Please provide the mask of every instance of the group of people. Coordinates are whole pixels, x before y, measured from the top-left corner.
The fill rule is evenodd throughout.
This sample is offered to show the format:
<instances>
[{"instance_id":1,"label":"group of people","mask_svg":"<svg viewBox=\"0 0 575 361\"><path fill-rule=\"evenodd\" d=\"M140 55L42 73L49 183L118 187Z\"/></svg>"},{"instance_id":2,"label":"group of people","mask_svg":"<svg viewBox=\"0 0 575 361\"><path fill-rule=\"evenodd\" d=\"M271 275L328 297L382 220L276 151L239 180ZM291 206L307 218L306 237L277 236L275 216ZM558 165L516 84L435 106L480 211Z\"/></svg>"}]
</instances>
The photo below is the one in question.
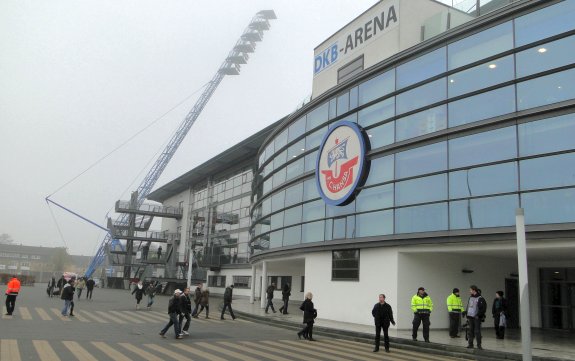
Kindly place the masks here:
<instances>
[{"instance_id":1,"label":"group of people","mask_svg":"<svg viewBox=\"0 0 575 361\"><path fill-rule=\"evenodd\" d=\"M285 283L282 289L282 297L283 305L279 308L280 313L284 314L288 314L288 307L289 299L291 295L291 287L289 283ZM265 313L267 314L270 307L274 313L276 313L273 302L274 294L275 289L276 291L276 284L277 283L273 282L267 287L266 291L267 305L266 303Z\"/></svg>"},{"instance_id":2,"label":"group of people","mask_svg":"<svg viewBox=\"0 0 575 361\"><path fill-rule=\"evenodd\" d=\"M135 295L136 303L136 309L140 309L140 303L144 295L147 295L148 299L147 304L148 311L154 303L154 299L157 293L161 292L162 288L162 284L158 281L152 282L145 284L141 281L136 284L134 289L131 294Z\"/></svg>"},{"instance_id":3,"label":"group of people","mask_svg":"<svg viewBox=\"0 0 575 361\"><path fill-rule=\"evenodd\" d=\"M191 318L198 318L202 311L206 309L206 314L205 318L209 320L209 290L199 283L194 292L193 301L195 306L192 311L192 299L190 299L190 289L185 287L184 292L177 288L168 303L168 309L169 321L159 333L161 337L166 338L167 331L173 326L174 330L175 339L181 339L185 336L189 335L188 331L191 323ZM222 309L220 319L224 320L225 311L228 310L233 320L237 319L231 306L234 286L233 284L225 288L224 297L224 305ZM184 325L184 319L186 320Z\"/></svg>"},{"instance_id":4,"label":"group of people","mask_svg":"<svg viewBox=\"0 0 575 361\"><path fill-rule=\"evenodd\" d=\"M86 299L92 299L92 296L95 285L95 281L91 278L81 277L77 279L72 278L74 282L74 289L78 291L77 294L77 299L79 300L83 292L84 288L87 290L86 295ZM48 284L47 292L48 296L52 298L53 296L58 295L62 296L63 289L69 283L62 274L60 279L56 282L55 277L52 277Z\"/></svg>"}]
</instances>

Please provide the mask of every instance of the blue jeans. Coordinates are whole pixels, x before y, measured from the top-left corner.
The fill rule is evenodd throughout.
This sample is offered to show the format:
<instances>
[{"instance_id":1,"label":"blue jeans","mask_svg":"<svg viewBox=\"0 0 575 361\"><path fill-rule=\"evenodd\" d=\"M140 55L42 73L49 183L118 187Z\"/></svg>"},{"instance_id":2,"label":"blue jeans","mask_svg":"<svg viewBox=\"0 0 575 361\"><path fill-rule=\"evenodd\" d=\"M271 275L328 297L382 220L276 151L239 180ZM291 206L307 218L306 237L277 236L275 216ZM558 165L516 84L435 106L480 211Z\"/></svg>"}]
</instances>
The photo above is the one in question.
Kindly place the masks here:
<instances>
[{"instance_id":1,"label":"blue jeans","mask_svg":"<svg viewBox=\"0 0 575 361\"><path fill-rule=\"evenodd\" d=\"M61 313L62 313L63 316L66 316L68 313L68 309L70 308L71 304L71 300L63 300L65 301L64 306Z\"/></svg>"},{"instance_id":2,"label":"blue jeans","mask_svg":"<svg viewBox=\"0 0 575 361\"><path fill-rule=\"evenodd\" d=\"M151 306L154 302L154 296L150 295L148 295L148 300L147 307L151 307Z\"/></svg>"},{"instance_id":3,"label":"blue jeans","mask_svg":"<svg viewBox=\"0 0 575 361\"><path fill-rule=\"evenodd\" d=\"M164 335L173 324L175 335L177 338L181 331L177 313L171 313L169 314L170 320L166 326L160 331L160 334Z\"/></svg>"}]
</instances>

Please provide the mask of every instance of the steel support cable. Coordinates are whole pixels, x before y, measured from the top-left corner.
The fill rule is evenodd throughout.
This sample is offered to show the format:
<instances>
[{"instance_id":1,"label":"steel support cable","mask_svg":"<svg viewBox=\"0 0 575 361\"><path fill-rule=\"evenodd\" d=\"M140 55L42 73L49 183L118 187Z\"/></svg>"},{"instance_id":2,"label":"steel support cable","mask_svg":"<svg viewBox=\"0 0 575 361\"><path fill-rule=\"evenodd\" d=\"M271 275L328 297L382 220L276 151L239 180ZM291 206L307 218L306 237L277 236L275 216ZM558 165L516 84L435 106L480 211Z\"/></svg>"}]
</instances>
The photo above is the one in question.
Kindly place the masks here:
<instances>
[{"instance_id":1,"label":"steel support cable","mask_svg":"<svg viewBox=\"0 0 575 361\"><path fill-rule=\"evenodd\" d=\"M53 220L56 226L60 236L67 250L68 247L67 242L66 242L60 227L58 223L54 213L49 203L47 202L48 207Z\"/></svg>"}]
</instances>

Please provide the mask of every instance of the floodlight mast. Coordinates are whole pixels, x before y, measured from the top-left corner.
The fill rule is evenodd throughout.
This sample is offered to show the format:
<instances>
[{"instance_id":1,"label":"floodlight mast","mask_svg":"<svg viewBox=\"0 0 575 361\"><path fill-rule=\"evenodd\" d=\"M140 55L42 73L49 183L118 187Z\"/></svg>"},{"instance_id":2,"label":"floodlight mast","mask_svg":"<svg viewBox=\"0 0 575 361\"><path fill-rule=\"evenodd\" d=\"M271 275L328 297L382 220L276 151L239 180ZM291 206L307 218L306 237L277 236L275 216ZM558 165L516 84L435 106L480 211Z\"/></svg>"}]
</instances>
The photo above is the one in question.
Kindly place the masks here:
<instances>
[{"instance_id":1,"label":"floodlight mast","mask_svg":"<svg viewBox=\"0 0 575 361\"><path fill-rule=\"evenodd\" d=\"M254 52L257 42L262 40L263 32L270 28L269 20L277 19L274 10L264 10L257 12L236 43L191 110L182 122L159 157L153 165L140 185L137 189L138 198L137 205L141 206L143 202L152 189L173 156L217 88L226 75L238 75L240 71L240 64L246 64L249 57L248 53ZM107 233L90 263L86 271L86 276L91 277L96 269L103 263L106 252L106 247L110 244L111 234ZM116 224L128 225L129 214L123 214L118 217Z\"/></svg>"}]
</instances>

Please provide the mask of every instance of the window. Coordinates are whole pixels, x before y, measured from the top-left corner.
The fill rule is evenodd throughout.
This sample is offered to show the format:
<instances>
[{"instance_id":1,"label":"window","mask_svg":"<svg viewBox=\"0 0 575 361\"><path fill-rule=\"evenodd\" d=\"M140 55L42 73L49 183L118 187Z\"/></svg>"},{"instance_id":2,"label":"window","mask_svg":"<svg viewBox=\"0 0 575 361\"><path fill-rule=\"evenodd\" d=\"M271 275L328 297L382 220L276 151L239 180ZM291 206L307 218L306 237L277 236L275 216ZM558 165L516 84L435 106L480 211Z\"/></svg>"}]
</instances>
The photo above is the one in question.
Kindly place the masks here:
<instances>
[{"instance_id":1,"label":"window","mask_svg":"<svg viewBox=\"0 0 575 361\"><path fill-rule=\"evenodd\" d=\"M454 74L448 77L448 91L449 97L453 97L492 86L501 83L514 79L514 61L513 54L505 57L494 60L488 62Z\"/></svg>"},{"instance_id":2,"label":"window","mask_svg":"<svg viewBox=\"0 0 575 361\"><path fill-rule=\"evenodd\" d=\"M397 67L397 88L399 89L423 81L446 71L446 48L444 47L426 54L405 64L403 64Z\"/></svg>"},{"instance_id":3,"label":"window","mask_svg":"<svg viewBox=\"0 0 575 361\"><path fill-rule=\"evenodd\" d=\"M282 168L275 172L272 178L272 187L275 188L282 184L286 181L286 168Z\"/></svg>"},{"instance_id":4,"label":"window","mask_svg":"<svg viewBox=\"0 0 575 361\"><path fill-rule=\"evenodd\" d=\"M518 195L505 195L505 196L481 198L475 199L450 202L450 229L461 229L511 226L515 224L515 210L519 204Z\"/></svg>"},{"instance_id":5,"label":"window","mask_svg":"<svg viewBox=\"0 0 575 361\"><path fill-rule=\"evenodd\" d=\"M290 142L294 140L300 136L304 134L306 126L306 118L307 117L303 116L289 126L288 131L289 136L288 137L288 142Z\"/></svg>"},{"instance_id":6,"label":"window","mask_svg":"<svg viewBox=\"0 0 575 361\"><path fill-rule=\"evenodd\" d=\"M284 213L282 212L278 212L280 213L276 213L271 216L271 229L275 229L282 228L284 225L283 221L284 217Z\"/></svg>"},{"instance_id":7,"label":"window","mask_svg":"<svg viewBox=\"0 0 575 361\"><path fill-rule=\"evenodd\" d=\"M433 231L446 230L448 226L448 218L447 203L439 203L437 204L432 204L412 207L400 208L395 210L395 233L407 233Z\"/></svg>"},{"instance_id":8,"label":"window","mask_svg":"<svg viewBox=\"0 0 575 361\"><path fill-rule=\"evenodd\" d=\"M303 174L304 172L304 158L300 158L286 167L286 181L288 181L297 177Z\"/></svg>"},{"instance_id":9,"label":"window","mask_svg":"<svg viewBox=\"0 0 575 361\"><path fill-rule=\"evenodd\" d=\"M303 199L304 201L314 199L320 197L314 177L313 179L309 179L304 182Z\"/></svg>"},{"instance_id":10,"label":"window","mask_svg":"<svg viewBox=\"0 0 575 361\"><path fill-rule=\"evenodd\" d=\"M270 240L269 239L270 244L269 248L278 248L282 247L283 239L283 230L279 230L279 231L272 232L269 234Z\"/></svg>"},{"instance_id":11,"label":"window","mask_svg":"<svg viewBox=\"0 0 575 361\"><path fill-rule=\"evenodd\" d=\"M325 204L322 199L303 204L303 221L310 221L320 219L325 217Z\"/></svg>"},{"instance_id":12,"label":"window","mask_svg":"<svg viewBox=\"0 0 575 361\"><path fill-rule=\"evenodd\" d=\"M509 21L463 39L455 42L448 45L448 68L451 70L508 50L513 48L513 44L512 23Z\"/></svg>"},{"instance_id":13,"label":"window","mask_svg":"<svg viewBox=\"0 0 575 361\"><path fill-rule=\"evenodd\" d=\"M522 110L544 105L572 99L575 98L575 69L572 69L522 82L517 84L517 88L518 110Z\"/></svg>"},{"instance_id":14,"label":"window","mask_svg":"<svg viewBox=\"0 0 575 361\"><path fill-rule=\"evenodd\" d=\"M292 145L288 148L287 159L288 161L301 155L305 150L305 139L302 139L296 143Z\"/></svg>"},{"instance_id":15,"label":"window","mask_svg":"<svg viewBox=\"0 0 575 361\"><path fill-rule=\"evenodd\" d=\"M544 71L575 63L575 52L572 51L575 49L575 35L569 37L548 43L520 52L516 54L517 64L517 78L522 77L538 73Z\"/></svg>"},{"instance_id":16,"label":"window","mask_svg":"<svg viewBox=\"0 0 575 361\"><path fill-rule=\"evenodd\" d=\"M208 286L211 287L222 287L222 288L226 286L226 276L208 276Z\"/></svg>"},{"instance_id":17,"label":"window","mask_svg":"<svg viewBox=\"0 0 575 361\"><path fill-rule=\"evenodd\" d=\"M490 91L449 103L449 127L453 127L486 119L514 112L516 107L515 98L515 86L511 85L506 87Z\"/></svg>"},{"instance_id":18,"label":"window","mask_svg":"<svg viewBox=\"0 0 575 361\"><path fill-rule=\"evenodd\" d=\"M315 152L310 153L305 156L305 163L304 172L306 172L311 171L316 169L317 162L317 158L319 150L313 151Z\"/></svg>"},{"instance_id":19,"label":"window","mask_svg":"<svg viewBox=\"0 0 575 361\"><path fill-rule=\"evenodd\" d=\"M349 111L349 92L345 92L345 93L338 96L337 99L337 116L341 115Z\"/></svg>"},{"instance_id":20,"label":"window","mask_svg":"<svg viewBox=\"0 0 575 361\"><path fill-rule=\"evenodd\" d=\"M563 1L559 3L520 17L515 19L515 39L517 47L537 41L558 34L574 29L575 25L573 21L575 17L575 3L572 1Z\"/></svg>"},{"instance_id":21,"label":"window","mask_svg":"<svg viewBox=\"0 0 575 361\"><path fill-rule=\"evenodd\" d=\"M359 105L362 105L392 92L395 90L395 70L390 70L371 79L359 85Z\"/></svg>"},{"instance_id":22,"label":"window","mask_svg":"<svg viewBox=\"0 0 575 361\"><path fill-rule=\"evenodd\" d=\"M416 88L400 94L396 98L396 108L397 114L408 112L440 101L446 99L446 79L443 78L420 86Z\"/></svg>"},{"instance_id":23,"label":"window","mask_svg":"<svg viewBox=\"0 0 575 361\"><path fill-rule=\"evenodd\" d=\"M250 289L251 287L251 276L233 276L233 282L234 288L243 289Z\"/></svg>"},{"instance_id":24,"label":"window","mask_svg":"<svg viewBox=\"0 0 575 361\"><path fill-rule=\"evenodd\" d=\"M496 161L513 158L517 157L516 134L515 126L490 131L459 138L453 139L449 141L449 163L450 168L455 168Z\"/></svg>"},{"instance_id":25,"label":"window","mask_svg":"<svg viewBox=\"0 0 575 361\"><path fill-rule=\"evenodd\" d=\"M286 284L292 285L292 277L290 276L268 276L268 286L272 285L272 283L275 284L275 290L282 290L283 286Z\"/></svg>"},{"instance_id":26,"label":"window","mask_svg":"<svg viewBox=\"0 0 575 361\"><path fill-rule=\"evenodd\" d=\"M575 137L572 135L575 134L575 114L568 114L562 116L544 119L519 125L518 134L519 132L519 152L520 156L527 156L565 150L575 149Z\"/></svg>"},{"instance_id":27,"label":"window","mask_svg":"<svg viewBox=\"0 0 575 361\"><path fill-rule=\"evenodd\" d=\"M393 207L394 203L394 191L393 184L385 184L387 185L373 187L362 190L358 195L356 199L356 211L359 212L371 211L374 210Z\"/></svg>"},{"instance_id":28,"label":"window","mask_svg":"<svg viewBox=\"0 0 575 361\"><path fill-rule=\"evenodd\" d=\"M305 286L305 276L301 276L300 287L300 292L304 292Z\"/></svg>"},{"instance_id":29,"label":"window","mask_svg":"<svg viewBox=\"0 0 575 361\"><path fill-rule=\"evenodd\" d=\"M447 167L447 142L441 142L401 152L396 154L395 164L396 172L396 179L408 177L445 170Z\"/></svg>"},{"instance_id":30,"label":"window","mask_svg":"<svg viewBox=\"0 0 575 361\"><path fill-rule=\"evenodd\" d=\"M534 189L571 186L575 185L575 153L569 153L550 157L537 158L526 160L520 162L521 180L521 190L527 190Z\"/></svg>"},{"instance_id":31,"label":"window","mask_svg":"<svg viewBox=\"0 0 575 361\"><path fill-rule=\"evenodd\" d=\"M395 115L395 97L392 97L372 105L358 112L358 124L364 127L371 125L392 117Z\"/></svg>"},{"instance_id":32,"label":"window","mask_svg":"<svg viewBox=\"0 0 575 361\"><path fill-rule=\"evenodd\" d=\"M399 206L405 205L438 201L447 199L447 174L440 174L433 176L413 179L395 183L395 189L396 205Z\"/></svg>"},{"instance_id":33,"label":"window","mask_svg":"<svg viewBox=\"0 0 575 361\"><path fill-rule=\"evenodd\" d=\"M271 198L271 211L274 212L284 208L285 195L285 191L281 191L279 192L274 194Z\"/></svg>"},{"instance_id":34,"label":"window","mask_svg":"<svg viewBox=\"0 0 575 361\"><path fill-rule=\"evenodd\" d=\"M284 226L289 226L294 224L301 223L302 217L302 206L300 205L301 206L296 206L285 210L284 215Z\"/></svg>"},{"instance_id":35,"label":"window","mask_svg":"<svg viewBox=\"0 0 575 361\"><path fill-rule=\"evenodd\" d=\"M360 252L357 248L356 250L352 250L332 251L332 280L348 280L359 281L359 262Z\"/></svg>"},{"instance_id":36,"label":"window","mask_svg":"<svg viewBox=\"0 0 575 361\"><path fill-rule=\"evenodd\" d=\"M372 149L378 148L387 145L394 143L394 134L395 122L390 122L379 126L369 129L365 131L367 133L371 148Z\"/></svg>"},{"instance_id":37,"label":"window","mask_svg":"<svg viewBox=\"0 0 575 361\"><path fill-rule=\"evenodd\" d=\"M302 243L306 243L319 242L324 241L324 221L320 221L316 222L308 223L302 225Z\"/></svg>"},{"instance_id":38,"label":"window","mask_svg":"<svg viewBox=\"0 0 575 361\"><path fill-rule=\"evenodd\" d=\"M285 206L288 207L294 204L300 203L302 201L303 191L303 183L299 183L297 184L292 186L286 189L285 194Z\"/></svg>"},{"instance_id":39,"label":"window","mask_svg":"<svg viewBox=\"0 0 575 361\"><path fill-rule=\"evenodd\" d=\"M513 192L517 191L518 184L517 163L511 162L490 166L474 168L449 173L449 195L450 199L473 197L502 193Z\"/></svg>"},{"instance_id":40,"label":"window","mask_svg":"<svg viewBox=\"0 0 575 361\"><path fill-rule=\"evenodd\" d=\"M370 169L368 177L365 183L366 186L389 181L393 180L394 176L394 156L392 155L378 158L370 160Z\"/></svg>"},{"instance_id":41,"label":"window","mask_svg":"<svg viewBox=\"0 0 575 361\"><path fill-rule=\"evenodd\" d=\"M525 220L526 224L539 224L558 223L575 222L575 188L568 188L566 189L526 193L521 195L522 206L525 210Z\"/></svg>"},{"instance_id":42,"label":"window","mask_svg":"<svg viewBox=\"0 0 575 361\"><path fill-rule=\"evenodd\" d=\"M441 130L446 129L447 125L447 105L442 105L437 107L436 107L396 120L396 141L400 141L416 137Z\"/></svg>"},{"instance_id":43,"label":"window","mask_svg":"<svg viewBox=\"0 0 575 361\"><path fill-rule=\"evenodd\" d=\"M307 114L306 129L308 131L315 128L320 125L324 123L328 120L328 114L329 104L330 103L326 102L313 110ZM306 146L306 149L310 149L310 148Z\"/></svg>"},{"instance_id":44,"label":"window","mask_svg":"<svg viewBox=\"0 0 575 361\"><path fill-rule=\"evenodd\" d=\"M393 234L393 210L373 212L356 215L356 237L364 237L382 235Z\"/></svg>"},{"instance_id":45,"label":"window","mask_svg":"<svg viewBox=\"0 0 575 361\"><path fill-rule=\"evenodd\" d=\"M306 136L305 144L305 148L306 150L310 150L319 146L327 130L326 127L323 127L311 134Z\"/></svg>"}]
</instances>

